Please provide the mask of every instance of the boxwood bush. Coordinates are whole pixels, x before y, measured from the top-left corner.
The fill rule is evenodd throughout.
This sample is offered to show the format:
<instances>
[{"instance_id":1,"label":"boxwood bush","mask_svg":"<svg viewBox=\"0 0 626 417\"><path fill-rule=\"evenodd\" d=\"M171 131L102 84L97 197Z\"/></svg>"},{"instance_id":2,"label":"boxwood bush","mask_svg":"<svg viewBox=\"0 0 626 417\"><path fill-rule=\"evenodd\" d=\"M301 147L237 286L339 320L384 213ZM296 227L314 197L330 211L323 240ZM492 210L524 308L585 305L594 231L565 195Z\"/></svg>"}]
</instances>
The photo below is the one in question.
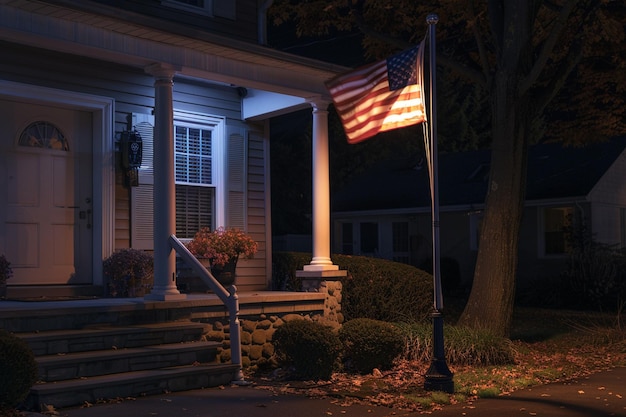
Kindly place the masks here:
<instances>
[{"instance_id":1,"label":"boxwood bush","mask_svg":"<svg viewBox=\"0 0 626 417\"><path fill-rule=\"evenodd\" d=\"M347 276L343 281L342 312L346 320L357 318L367 318L391 322L402 321L422 321L429 318L432 307L433 290L432 285L432 276L426 272L409 265L376 258L345 255L331 255L332 261L342 269L347 269ZM295 276L296 270L300 269L311 260L311 254L295 252L275 252L273 260L274 276L274 288L295 291L301 290L299 279Z\"/></svg>"},{"instance_id":2,"label":"boxwood bush","mask_svg":"<svg viewBox=\"0 0 626 417\"><path fill-rule=\"evenodd\" d=\"M28 396L30 389L37 381L38 373L38 367L31 349L23 340L12 334L0 328L0 415L5 416L13 415L15 408Z\"/></svg>"},{"instance_id":3,"label":"boxwood bush","mask_svg":"<svg viewBox=\"0 0 626 417\"><path fill-rule=\"evenodd\" d=\"M273 339L277 361L281 367L290 369L292 376L297 379L328 380L338 367L341 354L341 343L336 333L329 327L318 322L303 319L288 321L280 326L273 335Z\"/></svg>"},{"instance_id":4,"label":"boxwood bush","mask_svg":"<svg viewBox=\"0 0 626 417\"><path fill-rule=\"evenodd\" d=\"M346 369L362 373L370 373L375 368L382 370L392 369L395 359L404 351L404 339L403 334L394 324L377 320L362 318L358 318L344 323L338 333L344 349L344 362Z\"/></svg>"}]
</instances>

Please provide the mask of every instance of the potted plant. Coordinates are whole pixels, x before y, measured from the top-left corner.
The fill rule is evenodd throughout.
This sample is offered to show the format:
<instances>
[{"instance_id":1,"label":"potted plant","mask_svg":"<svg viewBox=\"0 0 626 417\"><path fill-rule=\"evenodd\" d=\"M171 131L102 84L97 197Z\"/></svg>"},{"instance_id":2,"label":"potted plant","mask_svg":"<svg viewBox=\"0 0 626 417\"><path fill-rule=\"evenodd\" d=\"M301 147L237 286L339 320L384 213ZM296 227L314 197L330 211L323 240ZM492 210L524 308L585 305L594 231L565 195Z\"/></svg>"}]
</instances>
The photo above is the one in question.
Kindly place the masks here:
<instances>
[{"instance_id":1,"label":"potted plant","mask_svg":"<svg viewBox=\"0 0 626 417\"><path fill-rule=\"evenodd\" d=\"M153 256L145 251L131 248L116 250L111 256L106 259L103 264L103 272L107 280L109 295L113 297L140 297L145 295L149 291L152 286L153 280Z\"/></svg>"},{"instance_id":2,"label":"potted plant","mask_svg":"<svg viewBox=\"0 0 626 417\"><path fill-rule=\"evenodd\" d=\"M0 298L6 298L6 284L7 280L13 276L13 271L10 265L10 263L6 258L4 254L0 256Z\"/></svg>"},{"instance_id":3,"label":"potted plant","mask_svg":"<svg viewBox=\"0 0 626 417\"><path fill-rule=\"evenodd\" d=\"M208 260L212 275L223 285L232 285L235 280L235 269L239 258L252 258L257 251L258 247L256 242L246 233L236 228L228 228L220 227L212 231L206 227L199 230L191 241L186 246L193 255L200 260L204 259Z\"/></svg>"}]
</instances>

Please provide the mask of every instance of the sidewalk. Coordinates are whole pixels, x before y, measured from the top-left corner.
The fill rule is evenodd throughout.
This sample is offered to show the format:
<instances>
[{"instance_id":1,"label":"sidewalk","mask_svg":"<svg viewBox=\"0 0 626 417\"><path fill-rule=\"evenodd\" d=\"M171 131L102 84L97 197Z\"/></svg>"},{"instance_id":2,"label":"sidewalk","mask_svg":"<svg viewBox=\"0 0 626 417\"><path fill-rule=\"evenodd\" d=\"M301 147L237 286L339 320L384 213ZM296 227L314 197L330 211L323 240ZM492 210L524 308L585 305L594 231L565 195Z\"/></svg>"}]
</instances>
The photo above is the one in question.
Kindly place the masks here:
<instances>
[{"instance_id":1,"label":"sidewalk","mask_svg":"<svg viewBox=\"0 0 626 417\"><path fill-rule=\"evenodd\" d=\"M301 395L275 395L270 391L249 386L232 386L223 388L215 388L154 396L125 401L115 404L102 404L87 408L78 408L58 410L60 417L219 417L321 417L325 416L370 417L416 417L425 413L403 411L389 408L360 405L342 405L339 399L314 399ZM430 413L435 417L469 416L492 417L536 416L543 417L582 417L609 416L626 417L626 368L616 368L583 378L563 383L554 383L518 391L510 395L487 399L480 399L470 404L449 405Z\"/></svg>"}]
</instances>

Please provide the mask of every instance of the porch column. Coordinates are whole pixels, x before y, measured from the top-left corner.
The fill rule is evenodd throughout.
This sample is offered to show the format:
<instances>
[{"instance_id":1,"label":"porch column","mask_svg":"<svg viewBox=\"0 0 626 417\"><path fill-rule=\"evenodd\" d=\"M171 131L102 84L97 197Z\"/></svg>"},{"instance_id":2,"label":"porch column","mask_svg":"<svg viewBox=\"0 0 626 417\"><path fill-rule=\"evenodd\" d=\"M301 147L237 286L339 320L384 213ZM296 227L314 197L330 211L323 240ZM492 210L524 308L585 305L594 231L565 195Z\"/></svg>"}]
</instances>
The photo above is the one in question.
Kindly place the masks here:
<instances>
[{"instance_id":1,"label":"porch column","mask_svg":"<svg viewBox=\"0 0 626 417\"><path fill-rule=\"evenodd\" d=\"M347 271L339 271L339 267L333 264L330 255L330 191L329 168L328 119L327 108L331 101L320 98L310 101L313 108L312 147L313 207L313 244L312 259L309 265L303 266L303 271L297 271L297 276L305 278L315 278L344 276Z\"/></svg>"},{"instance_id":2,"label":"porch column","mask_svg":"<svg viewBox=\"0 0 626 417\"><path fill-rule=\"evenodd\" d=\"M173 78L176 71L173 67L157 64L147 67L146 72L154 76L155 95L154 112L155 120L153 154L154 181L153 194L153 206L154 272L154 281L151 293L146 295L145 299L162 301L183 299L187 297L178 291L176 284L175 263L175 252L169 243L169 236L175 233L175 187L174 164L173 97Z\"/></svg>"}]
</instances>

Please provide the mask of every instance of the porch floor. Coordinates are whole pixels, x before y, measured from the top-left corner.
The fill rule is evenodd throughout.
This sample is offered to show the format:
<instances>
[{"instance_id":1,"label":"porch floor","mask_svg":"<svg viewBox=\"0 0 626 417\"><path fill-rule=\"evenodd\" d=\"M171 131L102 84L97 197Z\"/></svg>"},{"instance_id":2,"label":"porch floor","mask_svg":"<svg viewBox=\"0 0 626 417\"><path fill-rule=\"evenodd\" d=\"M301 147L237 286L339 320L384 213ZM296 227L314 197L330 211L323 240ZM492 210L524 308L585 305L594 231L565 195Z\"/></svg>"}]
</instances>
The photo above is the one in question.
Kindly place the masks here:
<instances>
[{"instance_id":1,"label":"porch floor","mask_svg":"<svg viewBox=\"0 0 626 417\"><path fill-rule=\"evenodd\" d=\"M146 300L142 298L99 298L77 299L63 299L52 301L26 301L0 300L0 319L24 316L31 312L36 315L45 316L47 310L58 314L66 310L70 310L75 314L91 311L149 311L187 309L216 315L222 315L227 312L220 299L215 294L186 294L186 298L181 300L163 301ZM312 292L254 291L253 292L237 292L241 316L249 315L287 313L304 313L317 310L323 310L325 297L324 293Z\"/></svg>"}]
</instances>

